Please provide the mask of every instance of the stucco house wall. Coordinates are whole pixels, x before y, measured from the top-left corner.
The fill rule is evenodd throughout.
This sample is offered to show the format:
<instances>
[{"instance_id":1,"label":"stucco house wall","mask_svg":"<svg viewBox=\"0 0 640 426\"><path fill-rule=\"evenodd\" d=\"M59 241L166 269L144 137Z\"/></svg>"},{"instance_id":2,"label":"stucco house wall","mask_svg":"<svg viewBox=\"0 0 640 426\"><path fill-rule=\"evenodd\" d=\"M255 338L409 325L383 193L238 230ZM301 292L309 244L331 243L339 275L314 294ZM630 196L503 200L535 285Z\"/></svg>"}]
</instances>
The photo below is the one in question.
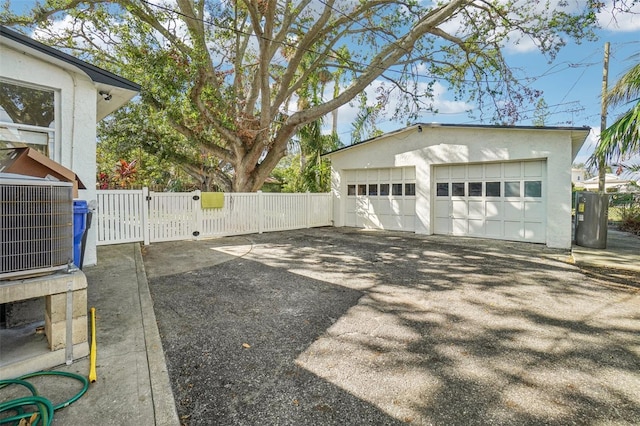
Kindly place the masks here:
<instances>
[{"instance_id":1,"label":"stucco house wall","mask_svg":"<svg viewBox=\"0 0 640 426\"><path fill-rule=\"evenodd\" d=\"M75 172L87 188L79 191L78 200L96 201L96 122L127 102L138 92L139 86L120 77L98 68L2 27L0 42L0 79L9 83L20 85L27 85L55 91L55 138L50 158ZM94 265L97 261L96 249L97 233L94 225L88 231L84 257L84 265ZM100 92L111 94L111 99L105 100Z\"/></svg>"},{"instance_id":2,"label":"stucco house wall","mask_svg":"<svg viewBox=\"0 0 640 426\"><path fill-rule=\"evenodd\" d=\"M334 226L345 226L345 196L347 189L343 176L346 170L400 167L415 167L416 179L416 214L415 233L432 234L433 209L431 200L434 188L432 176L436 166L443 165L512 161L537 159L546 160L546 181L553 184L547 185L546 206L547 246L568 249L571 245L571 164L589 132L586 128L547 128L445 125L422 124L413 126L326 154L330 158L332 166L332 190L334 197Z\"/></svg>"}]
</instances>

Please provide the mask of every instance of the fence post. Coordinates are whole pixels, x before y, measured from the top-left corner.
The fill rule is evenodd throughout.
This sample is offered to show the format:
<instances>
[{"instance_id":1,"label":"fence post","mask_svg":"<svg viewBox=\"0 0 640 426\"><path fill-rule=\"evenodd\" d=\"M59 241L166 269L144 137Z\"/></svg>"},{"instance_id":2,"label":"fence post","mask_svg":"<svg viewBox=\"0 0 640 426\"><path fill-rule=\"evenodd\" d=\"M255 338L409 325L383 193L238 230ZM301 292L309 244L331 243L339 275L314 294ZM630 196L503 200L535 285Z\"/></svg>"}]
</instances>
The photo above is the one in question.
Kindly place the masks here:
<instances>
[{"instance_id":1,"label":"fence post","mask_svg":"<svg viewBox=\"0 0 640 426\"><path fill-rule=\"evenodd\" d=\"M144 245L150 245L150 234L149 211L149 205L150 201L149 196L149 191L148 187L143 187L142 192L142 199L140 203L142 212L142 224L143 241Z\"/></svg>"},{"instance_id":2,"label":"fence post","mask_svg":"<svg viewBox=\"0 0 640 426\"><path fill-rule=\"evenodd\" d=\"M201 196L202 196L200 189L193 192L194 196L192 197L193 201L193 207L194 215L193 213L192 234L194 240L200 240L201 238L203 225Z\"/></svg>"},{"instance_id":3,"label":"fence post","mask_svg":"<svg viewBox=\"0 0 640 426\"><path fill-rule=\"evenodd\" d=\"M263 193L260 189L258 192L257 190L258 198L258 228L259 234L263 234L264 224L264 217L265 213Z\"/></svg>"},{"instance_id":4,"label":"fence post","mask_svg":"<svg viewBox=\"0 0 640 426\"><path fill-rule=\"evenodd\" d=\"M305 201L306 227L309 228L311 227L311 194L308 190L306 193Z\"/></svg>"}]
</instances>

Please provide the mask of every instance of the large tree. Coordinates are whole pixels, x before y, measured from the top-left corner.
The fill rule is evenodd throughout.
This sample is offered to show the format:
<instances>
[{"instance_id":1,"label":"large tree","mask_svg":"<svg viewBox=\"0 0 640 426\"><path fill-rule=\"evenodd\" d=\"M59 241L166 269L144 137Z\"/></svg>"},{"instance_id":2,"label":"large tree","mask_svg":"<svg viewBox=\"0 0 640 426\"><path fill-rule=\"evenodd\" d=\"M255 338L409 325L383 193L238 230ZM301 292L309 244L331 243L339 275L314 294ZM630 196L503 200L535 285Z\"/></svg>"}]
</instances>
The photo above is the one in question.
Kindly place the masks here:
<instances>
[{"instance_id":1,"label":"large tree","mask_svg":"<svg viewBox=\"0 0 640 426\"><path fill-rule=\"evenodd\" d=\"M569 39L581 40L591 34L602 1L526 0L226 0L84 0L45 0L25 16L15 16L6 8L0 19L5 24L39 28L37 35L54 46L72 48L73 53L143 85L137 119L131 131L172 128L173 135L152 148L183 161L186 168L198 171L223 191L256 191L286 152L289 141L300 129L351 101L376 80L381 81L378 103L387 104L392 95L400 99L395 115L408 120L419 110L431 108L433 83L446 83L457 97L474 100L479 107L492 110L494 122L513 122L520 104L531 104L540 93L520 84L501 53L507 43L532 42L551 59ZM316 103L300 100L318 84L333 84L333 93Z\"/></svg>"}]
</instances>

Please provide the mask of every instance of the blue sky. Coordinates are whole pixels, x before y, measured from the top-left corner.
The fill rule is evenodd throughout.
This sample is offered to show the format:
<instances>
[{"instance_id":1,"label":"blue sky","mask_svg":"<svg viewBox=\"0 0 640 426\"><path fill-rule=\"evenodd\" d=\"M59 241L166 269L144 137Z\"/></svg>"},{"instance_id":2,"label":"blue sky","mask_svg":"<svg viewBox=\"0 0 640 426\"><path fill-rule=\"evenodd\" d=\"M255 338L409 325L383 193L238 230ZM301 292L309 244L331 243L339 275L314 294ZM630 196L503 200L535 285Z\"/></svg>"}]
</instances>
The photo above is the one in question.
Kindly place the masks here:
<instances>
[{"instance_id":1,"label":"blue sky","mask_svg":"<svg viewBox=\"0 0 640 426\"><path fill-rule=\"evenodd\" d=\"M549 115L545 124L551 126L590 126L593 130L574 162L578 163L585 162L592 152L600 132L601 98L605 41L610 43L609 76L608 82L610 86L635 63L640 62L640 3L634 9L635 14L616 15L615 20L610 13L604 12L598 16L602 28L597 31L599 39L593 42L571 43L563 48L552 63L540 53L527 44L505 48L507 61L513 66L523 69L526 77L537 77L531 84L531 88L542 90L544 99L548 106ZM478 119L470 118L463 105L452 101L445 88L436 102L441 113L437 114L425 113L416 122L430 122L476 124L492 124L488 121L482 122ZM384 118L377 124L382 131L389 131L404 127L404 123L394 122ZM349 140L350 126L343 121L338 128L342 141ZM607 123L611 124L625 109L624 108L609 108ZM530 119L521 121L517 125L531 125L535 105L531 105ZM345 116L354 115L354 112L343 111Z\"/></svg>"},{"instance_id":2,"label":"blue sky","mask_svg":"<svg viewBox=\"0 0 640 426\"><path fill-rule=\"evenodd\" d=\"M530 84L531 89L543 90L543 97L548 106L549 115L545 124L551 126L590 126L593 131L576 159L576 163L585 162L592 151L600 132L600 98L602 87L604 44L609 40L611 47L609 70L609 86L613 84L634 62L640 61L640 3L634 9L635 14L619 14L614 17L606 10L598 16L602 28L598 32L599 40L580 44L571 43L563 48L552 63L534 48L532 44L523 43L505 47L507 61L513 66L522 70L521 76L536 77ZM453 100L444 86L437 86L435 104L439 113L424 113L416 122L462 123L467 124L490 124L490 113L485 121L470 117L466 111L475 105ZM338 133L344 143L350 143L353 120L357 112L356 108L345 104L338 112ZM381 130L389 131L404 127L406 123L393 121L382 115L376 126ZM10 0L11 9L21 11L34 5L35 0ZM624 108L610 108L607 122L611 124ZM529 119L516 123L520 125L530 125L536 105L530 105ZM370 99L374 99L374 87L370 87L371 92ZM330 118L324 122L329 132ZM605 0L609 6L612 0ZM161 2L167 0L151 0Z\"/></svg>"}]
</instances>

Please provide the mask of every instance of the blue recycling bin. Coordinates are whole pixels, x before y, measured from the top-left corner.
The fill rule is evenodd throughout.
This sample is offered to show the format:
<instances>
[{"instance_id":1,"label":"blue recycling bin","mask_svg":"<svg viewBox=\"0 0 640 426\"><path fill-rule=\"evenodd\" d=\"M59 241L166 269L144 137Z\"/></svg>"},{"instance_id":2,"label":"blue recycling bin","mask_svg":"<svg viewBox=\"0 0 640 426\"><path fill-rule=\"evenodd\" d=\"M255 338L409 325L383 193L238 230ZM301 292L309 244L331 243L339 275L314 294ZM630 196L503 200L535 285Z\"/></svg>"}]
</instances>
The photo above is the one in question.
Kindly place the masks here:
<instances>
[{"instance_id":1,"label":"blue recycling bin","mask_svg":"<svg viewBox=\"0 0 640 426\"><path fill-rule=\"evenodd\" d=\"M87 201L83 200L73 200L73 211L74 215L73 224L73 233L74 237L73 239L74 245L73 249L74 263L77 267L82 267L82 249L83 237L86 230L87 219L87 215L89 212Z\"/></svg>"}]
</instances>

